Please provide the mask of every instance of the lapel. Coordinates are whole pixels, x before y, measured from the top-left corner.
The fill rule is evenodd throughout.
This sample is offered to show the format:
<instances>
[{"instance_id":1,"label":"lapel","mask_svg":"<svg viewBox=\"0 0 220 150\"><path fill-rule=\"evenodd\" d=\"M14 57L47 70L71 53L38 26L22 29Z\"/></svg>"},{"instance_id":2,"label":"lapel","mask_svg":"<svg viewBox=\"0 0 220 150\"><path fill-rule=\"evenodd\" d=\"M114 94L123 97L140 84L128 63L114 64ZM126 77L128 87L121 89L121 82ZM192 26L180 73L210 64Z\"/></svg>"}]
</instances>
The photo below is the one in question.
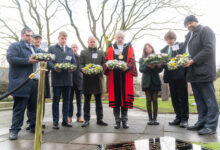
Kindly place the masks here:
<instances>
[{"instance_id":1,"label":"lapel","mask_svg":"<svg viewBox=\"0 0 220 150\"><path fill-rule=\"evenodd\" d=\"M59 52L63 53L63 51L59 44L57 42L56 47L61 51ZM65 52L64 51L64 53L65 53Z\"/></svg>"},{"instance_id":2,"label":"lapel","mask_svg":"<svg viewBox=\"0 0 220 150\"><path fill-rule=\"evenodd\" d=\"M28 55L32 55L32 50L26 45L26 43L23 41L22 40L20 41L21 50L23 51L23 53L25 53L26 56L28 54ZM34 48L34 46L31 45L33 47L33 49L35 52L36 53L36 49ZM29 54L28 53L29 53Z\"/></svg>"},{"instance_id":3,"label":"lapel","mask_svg":"<svg viewBox=\"0 0 220 150\"><path fill-rule=\"evenodd\" d=\"M193 37L192 35L191 42L192 40L192 39L198 36L200 29L201 31L202 25L198 25L194 30L193 33Z\"/></svg>"}]
</instances>

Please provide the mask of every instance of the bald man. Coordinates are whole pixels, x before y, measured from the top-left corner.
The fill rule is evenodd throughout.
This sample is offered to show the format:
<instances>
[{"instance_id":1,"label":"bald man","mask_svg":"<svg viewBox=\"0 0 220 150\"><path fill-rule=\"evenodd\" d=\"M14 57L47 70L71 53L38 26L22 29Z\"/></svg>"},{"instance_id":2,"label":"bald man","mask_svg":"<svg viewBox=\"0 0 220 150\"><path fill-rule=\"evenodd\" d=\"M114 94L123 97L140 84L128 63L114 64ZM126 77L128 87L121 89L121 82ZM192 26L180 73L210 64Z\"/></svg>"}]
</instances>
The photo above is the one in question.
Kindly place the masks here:
<instances>
[{"instance_id":1,"label":"bald man","mask_svg":"<svg viewBox=\"0 0 220 150\"><path fill-rule=\"evenodd\" d=\"M71 48L73 51L75 58L77 66L77 71L76 69L73 73L73 87L71 88L70 97L69 111L68 118L68 122L70 123L72 122L72 118L74 109L73 105L74 93L75 93L77 105L77 114L76 112L77 119L76 121L80 123L83 123L83 121L81 117L82 112L81 109L82 101L81 103L82 95L82 91L83 77L82 73L79 68L79 60L78 49L78 45L74 43L75 44L72 44Z\"/></svg>"},{"instance_id":2,"label":"bald man","mask_svg":"<svg viewBox=\"0 0 220 150\"><path fill-rule=\"evenodd\" d=\"M86 64L92 63L93 64L97 64L102 66L104 65L105 57L103 51L98 50L96 46L96 41L95 37L92 37L92 36L88 38L88 49L81 51L80 58L80 67L83 73L83 85L84 103L84 109L83 107L84 113L84 122L81 127L85 127L89 125L90 115L90 105L91 95L94 94L96 103L96 107L97 123L98 125L107 126L108 124L103 121L103 110L101 98L102 92L102 81L103 75L102 73L95 75L90 75L84 74L84 72L83 68L84 68Z\"/></svg>"}]
</instances>

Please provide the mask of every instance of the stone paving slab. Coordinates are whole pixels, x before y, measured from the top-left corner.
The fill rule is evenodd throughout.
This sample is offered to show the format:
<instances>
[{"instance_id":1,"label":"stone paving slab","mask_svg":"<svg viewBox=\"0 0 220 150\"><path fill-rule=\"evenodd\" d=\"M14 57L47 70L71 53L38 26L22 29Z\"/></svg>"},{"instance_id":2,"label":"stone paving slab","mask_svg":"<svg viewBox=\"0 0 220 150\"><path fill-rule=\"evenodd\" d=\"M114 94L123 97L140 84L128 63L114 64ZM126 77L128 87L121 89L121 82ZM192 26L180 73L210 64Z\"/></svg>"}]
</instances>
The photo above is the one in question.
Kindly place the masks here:
<instances>
[{"instance_id":1,"label":"stone paving slab","mask_svg":"<svg viewBox=\"0 0 220 150\"><path fill-rule=\"evenodd\" d=\"M74 144L70 144L54 143L46 143L42 144L42 150L97 150L97 146L95 145L86 145Z\"/></svg>"},{"instance_id":2,"label":"stone paving slab","mask_svg":"<svg viewBox=\"0 0 220 150\"><path fill-rule=\"evenodd\" d=\"M78 138L72 141L71 143L76 144L85 144L85 142L88 144L92 144L97 145L101 144L118 143L130 141L132 141L137 139L142 135L138 134L127 134L111 133L87 133Z\"/></svg>"},{"instance_id":3,"label":"stone paving slab","mask_svg":"<svg viewBox=\"0 0 220 150\"><path fill-rule=\"evenodd\" d=\"M14 141L6 140L8 141L1 142L0 145L1 150L33 150L34 148L34 141L32 140L18 140Z\"/></svg>"},{"instance_id":4,"label":"stone paving slab","mask_svg":"<svg viewBox=\"0 0 220 150\"><path fill-rule=\"evenodd\" d=\"M68 128L60 126L59 130L52 129L52 117L51 104L46 104L46 114L44 118L44 122L46 123L47 127L44 131L43 137L42 150L56 150L60 149L75 150L81 149L90 150L96 149L96 144L106 144L122 142L126 142L134 140L166 136L171 136L181 140L199 142L220 142L220 124L218 127L218 132L216 135L204 136L199 136L197 132L193 131L189 131L183 128L179 128L178 126L169 126L168 122L173 120L176 116L172 114L158 114L158 120L161 125L153 126L147 125L147 113L138 109L129 110L128 117L129 115L129 121L130 129L122 129L124 128L118 130L114 129L114 123L115 123L112 109L107 106L109 105L104 105L104 120L110 125L106 127L97 125L96 122L95 106L93 103L91 106L91 118L89 127L83 128L81 127L81 123L77 123L74 116L73 128ZM25 130L24 131L25 125L24 123L23 128L19 134L19 139L15 141L8 141L8 130L11 124L11 110L6 111L1 111L0 116L0 150L33 150L34 142L34 135ZM197 119L197 115L190 115L189 125L193 125ZM62 118L61 108L60 106L60 118ZM62 120L60 119L60 123ZM26 114L25 119L26 121Z\"/></svg>"}]
</instances>

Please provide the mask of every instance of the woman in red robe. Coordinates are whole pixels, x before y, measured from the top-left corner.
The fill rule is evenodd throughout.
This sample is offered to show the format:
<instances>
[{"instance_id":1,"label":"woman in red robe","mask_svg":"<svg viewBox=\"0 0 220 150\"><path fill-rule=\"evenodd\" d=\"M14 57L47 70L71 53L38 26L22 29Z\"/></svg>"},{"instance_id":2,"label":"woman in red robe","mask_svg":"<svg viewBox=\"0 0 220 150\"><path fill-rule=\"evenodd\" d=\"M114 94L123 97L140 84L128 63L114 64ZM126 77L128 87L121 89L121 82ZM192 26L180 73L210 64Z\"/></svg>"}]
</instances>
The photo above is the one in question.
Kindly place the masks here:
<instances>
[{"instance_id":1,"label":"woman in red robe","mask_svg":"<svg viewBox=\"0 0 220 150\"><path fill-rule=\"evenodd\" d=\"M132 109L133 107L134 96L133 81L133 76L137 76L137 72L136 67L134 52L133 48L130 43L126 44L124 44L124 35L121 31L116 34L115 40L116 38L116 43L112 45L112 44L109 46L106 57L105 62L115 59L123 61L127 63L127 68L123 70L110 70L105 64L104 67L104 74L108 76L108 81L109 103L109 107L113 107L113 112L115 119L116 123L114 127L115 129L119 129L121 125L121 121L122 123L122 127L125 128L129 128L128 123L128 115L127 117L128 108Z\"/></svg>"}]
</instances>

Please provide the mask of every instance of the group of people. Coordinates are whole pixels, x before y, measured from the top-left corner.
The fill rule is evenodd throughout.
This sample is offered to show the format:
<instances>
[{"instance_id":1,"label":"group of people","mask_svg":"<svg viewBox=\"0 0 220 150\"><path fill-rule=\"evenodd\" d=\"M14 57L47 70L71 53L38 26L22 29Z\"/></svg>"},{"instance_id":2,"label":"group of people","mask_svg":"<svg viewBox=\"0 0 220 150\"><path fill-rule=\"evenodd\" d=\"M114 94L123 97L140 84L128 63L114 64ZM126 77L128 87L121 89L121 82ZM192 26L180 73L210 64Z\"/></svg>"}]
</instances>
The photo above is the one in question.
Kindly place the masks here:
<instances>
[{"instance_id":1,"label":"group of people","mask_svg":"<svg viewBox=\"0 0 220 150\"><path fill-rule=\"evenodd\" d=\"M47 52L56 55L55 61L48 61L47 67L51 72L51 78L53 90L52 112L53 118L53 129L59 129L59 103L62 95L62 126L67 127L72 127L73 105L73 98L75 92L77 104L77 122L81 122L83 127L88 126L90 121L90 106L91 96L94 95L96 108L97 124L103 126L109 126L103 119L102 92L102 84L103 72L108 78L108 85L109 107L113 107L113 114L115 118L115 129L124 128L129 128L128 121L128 110L133 108L134 95L133 82L133 77L138 75L136 66L136 62L133 48L131 43L124 43L125 35L120 31L116 33L115 39L115 43L109 45L106 56L103 51L98 49L96 45L96 38L92 36L88 38L88 48L84 50L78 55L78 48L77 44L72 44L71 48L66 45L68 34L62 30L58 36L58 40L57 44L50 46ZM144 45L142 57L139 61L139 70L142 74L142 89L146 95L147 109L149 120L148 125L158 125L157 117L158 111L158 92L161 91L161 83L159 74L164 69L164 82L169 84L172 102L176 116L172 122L169 122L170 125L179 125L190 130L198 130L201 135L215 133L218 122L219 111L214 89L213 82L216 77L215 50L215 36L212 30L206 26L199 25L196 17L192 15L185 17L184 26L189 30L184 43L176 42L176 35L173 31L169 31L164 38L168 45L160 51L167 54L170 58L183 53L188 53L192 59L187 62L184 68L181 68L174 71L169 70L165 64L160 65L143 64L144 58L155 52L153 47L149 42ZM9 63L9 91L26 80L31 73L35 72L38 67L38 60L33 59L32 54L45 52L40 47L42 38L41 35L35 34L33 36L33 31L29 28L24 28L21 32L21 40L10 45L7 51L7 59ZM27 114L30 132L34 133L35 129L37 95L38 79L38 73L34 79L30 81L24 86L12 94L14 102L13 110L12 123L9 136L9 139L14 140L18 138L18 133L23 125L25 109L27 108ZM188 104L187 82L191 82L192 87L197 106L198 114L198 120L196 124L192 126L188 126L189 111ZM86 74L84 68L89 63L101 65L104 69L102 74L90 75ZM128 66L122 70L113 70L108 68L105 63L110 60L114 59L126 62ZM64 71L54 68L56 63L65 63L67 62L73 64L78 67L76 71ZM48 72L46 78L45 98L50 97L49 90ZM82 93L84 94L83 121L81 108L82 102Z\"/></svg>"},{"instance_id":2,"label":"group of people","mask_svg":"<svg viewBox=\"0 0 220 150\"><path fill-rule=\"evenodd\" d=\"M184 67L174 70L169 70L166 64L161 65L161 64L156 65L148 64L146 65L142 63L146 57L155 52L153 46L149 43L145 44L143 51L142 58L140 58L140 65L139 69L142 74L142 89L146 94L148 117L149 115L149 125L158 125L157 119L158 105L158 93L161 89L161 82L159 77L159 73L164 69L164 74L163 76L164 82L169 84L170 93L173 106L176 116L174 120L168 123L171 125L178 125L182 128L186 128L190 130L198 131L199 135L215 134L217 129L219 114L219 108L216 97L213 83L216 78L216 68L215 49L216 41L214 32L207 26L203 26L198 23L198 19L193 15L191 15L186 17L184 21L184 26L190 31L186 36L185 42L181 43L176 41L177 38L175 32L169 31L165 34L164 39L168 45L164 47L161 51L161 53L166 53L171 58L181 54L186 53L192 58L187 61ZM188 87L187 82L191 83L192 88L197 107L198 116L198 120L194 125L190 126L188 124L189 115L188 96ZM153 104L153 114L152 111L152 102Z\"/></svg>"}]
</instances>

